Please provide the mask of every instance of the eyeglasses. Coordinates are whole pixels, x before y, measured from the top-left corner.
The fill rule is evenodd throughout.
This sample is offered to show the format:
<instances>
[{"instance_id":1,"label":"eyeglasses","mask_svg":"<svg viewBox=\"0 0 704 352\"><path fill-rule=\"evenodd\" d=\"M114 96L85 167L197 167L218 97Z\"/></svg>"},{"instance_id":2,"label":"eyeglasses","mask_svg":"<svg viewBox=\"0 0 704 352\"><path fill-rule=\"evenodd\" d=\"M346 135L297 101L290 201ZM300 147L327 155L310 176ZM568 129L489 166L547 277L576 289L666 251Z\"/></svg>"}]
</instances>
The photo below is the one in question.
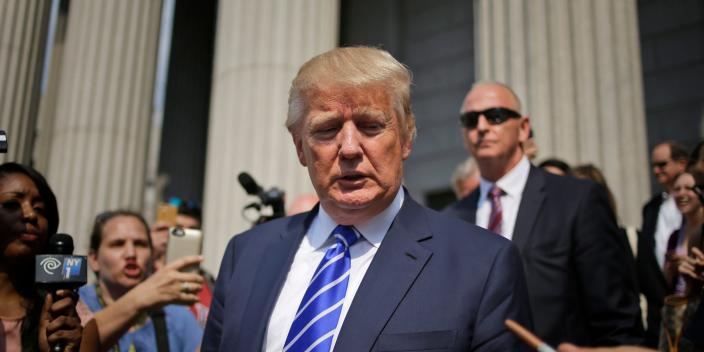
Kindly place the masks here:
<instances>
[{"instance_id":1,"label":"eyeglasses","mask_svg":"<svg viewBox=\"0 0 704 352\"><path fill-rule=\"evenodd\" d=\"M652 165L653 168L656 168L661 169L665 167L669 162L669 160L667 161L653 162Z\"/></svg>"},{"instance_id":2,"label":"eyeglasses","mask_svg":"<svg viewBox=\"0 0 704 352\"><path fill-rule=\"evenodd\" d=\"M468 129L472 129L476 128L479 120L479 117L483 115L489 124L494 125L502 124L510 118L519 118L523 115L515 111L507 108L498 107L496 108L491 108L481 111L469 111L462 114L461 113L460 120L461 125Z\"/></svg>"}]
</instances>

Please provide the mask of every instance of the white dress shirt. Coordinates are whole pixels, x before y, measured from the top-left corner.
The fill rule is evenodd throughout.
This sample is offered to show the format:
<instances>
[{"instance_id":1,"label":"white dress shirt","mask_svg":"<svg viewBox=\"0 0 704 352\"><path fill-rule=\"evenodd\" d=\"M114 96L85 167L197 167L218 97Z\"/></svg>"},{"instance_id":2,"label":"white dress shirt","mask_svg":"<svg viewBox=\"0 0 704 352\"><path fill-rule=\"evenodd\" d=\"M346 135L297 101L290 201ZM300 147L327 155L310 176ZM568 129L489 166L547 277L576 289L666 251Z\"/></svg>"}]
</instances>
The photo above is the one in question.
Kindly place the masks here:
<instances>
[{"instance_id":1,"label":"white dress shirt","mask_svg":"<svg viewBox=\"0 0 704 352\"><path fill-rule=\"evenodd\" d=\"M297 310L315 270L323 258L325 253L335 242L330 236L337 224L321 206L316 217L312 222L296 253L270 318L262 351L271 352L281 352ZM353 224L355 231L361 234L361 238L350 247L351 265L348 286L341 313L330 349L334 348L339 332L355 294L381 243L404 201L404 190L400 188L392 203L382 212L373 218L363 223Z\"/></svg>"},{"instance_id":2,"label":"white dress shirt","mask_svg":"<svg viewBox=\"0 0 704 352\"><path fill-rule=\"evenodd\" d=\"M501 178L496 181L496 185L503 191L503 195L500 197L502 209L502 236L510 240L513 236L517 215L522 197L522 194L526 184L530 170L530 163L525 155L524 155L517 165ZM492 206L491 201L488 197L488 193L494 184L480 176L480 195L477 206L476 215L476 225L486 229L488 226Z\"/></svg>"},{"instance_id":3,"label":"white dress shirt","mask_svg":"<svg viewBox=\"0 0 704 352\"><path fill-rule=\"evenodd\" d=\"M670 235L676 230L680 228L682 223L682 215L677 207L673 197L667 193L663 192L663 201L660 206L656 225L655 236L655 255L661 269L664 268L665 254L667 250L667 246Z\"/></svg>"}]
</instances>

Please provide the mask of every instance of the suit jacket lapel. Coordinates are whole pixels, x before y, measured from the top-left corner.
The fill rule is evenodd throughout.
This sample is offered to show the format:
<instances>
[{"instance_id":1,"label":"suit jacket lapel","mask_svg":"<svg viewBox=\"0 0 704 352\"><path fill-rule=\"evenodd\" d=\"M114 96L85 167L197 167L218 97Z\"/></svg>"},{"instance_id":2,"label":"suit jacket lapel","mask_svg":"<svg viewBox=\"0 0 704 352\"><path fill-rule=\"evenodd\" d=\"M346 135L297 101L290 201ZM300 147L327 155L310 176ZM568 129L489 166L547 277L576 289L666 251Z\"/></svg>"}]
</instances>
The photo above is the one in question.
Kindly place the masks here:
<instances>
[{"instance_id":1,"label":"suit jacket lapel","mask_svg":"<svg viewBox=\"0 0 704 352\"><path fill-rule=\"evenodd\" d=\"M536 167L531 165L530 171L528 177L522 196L514 228L512 241L514 242L521 252L525 249L539 213L546 196L544 189L545 181L544 177Z\"/></svg>"},{"instance_id":2,"label":"suit jacket lapel","mask_svg":"<svg viewBox=\"0 0 704 352\"><path fill-rule=\"evenodd\" d=\"M404 204L381 244L357 291L341 329L335 348L335 352L355 352L371 350L380 333L404 296L433 253L418 243L432 237L421 206L406 194Z\"/></svg>"},{"instance_id":3,"label":"suit jacket lapel","mask_svg":"<svg viewBox=\"0 0 704 352\"><path fill-rule=\"evenodd\" d=\"M292 218L291 222L283 232L274 240L267 247L257 269L256 280L253 284L243 318L243 330L240 338L242 342L241 348L235 348L236 350L251 351L261 351L268 323L280 290L284 282L300 243L310 223L317 213L317 205L306 217Z\"/></svg>"}]
</instances>

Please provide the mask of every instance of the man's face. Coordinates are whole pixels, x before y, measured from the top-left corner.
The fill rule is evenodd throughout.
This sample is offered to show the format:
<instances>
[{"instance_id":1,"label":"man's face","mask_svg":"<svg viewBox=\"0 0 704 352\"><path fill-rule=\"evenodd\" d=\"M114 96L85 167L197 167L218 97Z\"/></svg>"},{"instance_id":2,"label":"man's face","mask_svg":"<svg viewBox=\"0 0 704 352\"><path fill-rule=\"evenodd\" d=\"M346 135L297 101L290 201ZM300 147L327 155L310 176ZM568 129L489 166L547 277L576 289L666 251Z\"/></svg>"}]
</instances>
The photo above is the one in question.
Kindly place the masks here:
<instances>
[{"instance_id":1,"label":"man's face","mask_svg":"<svg viewBox=\"0 0 704 352\"><path fill-rule=\"evenodd\" d=\"M651 159L653 173L657 181L664 189L664 190L669 192L672 187L676 176L684 171L686 165L684 161L675 161L671 159L670 146L666 144L660 144L653 149Z\"/></svg>"},{"instance_id":2,"label":"man's face","mask_svg":"<svg viewBox=\"0 0 704 352\"><path fill-rule=\"evenodd\" d=\"M517 161L522 155L520 144L528 139L530 124L528 118L524 116L517 118L510 118L502 123L493 125L487 121L486 116L482 115L479 119L476 128L463 128L464 145L480 164L484 161L495 160ZM463 102L462 113L473 111L482 111L492 108L507 108L515 111L519 110L518 103L513 95L504 87L491 84L485 84L477 86L470 91Z\"/></svg>"},{"instance_id":3,"label":"man's face","mask_svg":"<svg viewBox=\"0 0 704 352\"><path fill-rule=\"evenodd\" d=\"M119 289L129 289L140 283L147 276L147 264L150 259L151 252L149 246L147 231L141 221L132 216L117 216L107 221L103 228L100 246L97 251L90 251L89 256L89 263L92 270L99 273L99 280L109 287Z\"/></svg>"},{"instance_id":4,"label":"man's face","mask_svg":"<svg viewBox=\"0 0 704 352\"><path fill-rule=\"evenodd\" d=\"M403 138L398 119L392 108L389 94L379 87L352 88L330 87L312 91L307 95L308 113L303 117L294 139L300 163L308 169L313 185L325 210L337 221L343 224L351 224L366 220L379 213L391 203L401 185L403 164L411 152L411 138Z\"/></svg>"}]
</instances>

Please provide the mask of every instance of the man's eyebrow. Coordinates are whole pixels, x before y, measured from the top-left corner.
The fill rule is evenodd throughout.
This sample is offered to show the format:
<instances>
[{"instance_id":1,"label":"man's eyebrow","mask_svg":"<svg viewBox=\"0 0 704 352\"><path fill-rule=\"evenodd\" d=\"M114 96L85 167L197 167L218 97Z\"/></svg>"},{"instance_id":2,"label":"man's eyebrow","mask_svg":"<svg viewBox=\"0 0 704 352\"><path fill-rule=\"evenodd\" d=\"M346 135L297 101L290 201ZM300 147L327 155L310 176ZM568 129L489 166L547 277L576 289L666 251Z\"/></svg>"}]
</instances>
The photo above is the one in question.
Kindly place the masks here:
<instances>
[{"instance_id":1,"label":"man's eyebrow","mask_svg":"<svg viewBox=\"0 0 704 352\"><path fill-rule=\"evenodd\" d=\"M317 125L325 123L331 120L333 120L339 117L339 112L333 111L322 111L324 112L319 112L312 116L315 119L310 122L313 124Z\"/></svg>"},{"instance_id":2,"label":"man's eyebrow","mask_svg":"<svg viewBox=\"0 0 704 352\"><path fill-rule=\"evenodd\" d=\"M353 109L353 114L356 115L361 115L373 117L380 117L386 119L388 118L387 114L384 113L384 111L379 109L368 106L363 106Z\"/></svg>"}]
</instances>

